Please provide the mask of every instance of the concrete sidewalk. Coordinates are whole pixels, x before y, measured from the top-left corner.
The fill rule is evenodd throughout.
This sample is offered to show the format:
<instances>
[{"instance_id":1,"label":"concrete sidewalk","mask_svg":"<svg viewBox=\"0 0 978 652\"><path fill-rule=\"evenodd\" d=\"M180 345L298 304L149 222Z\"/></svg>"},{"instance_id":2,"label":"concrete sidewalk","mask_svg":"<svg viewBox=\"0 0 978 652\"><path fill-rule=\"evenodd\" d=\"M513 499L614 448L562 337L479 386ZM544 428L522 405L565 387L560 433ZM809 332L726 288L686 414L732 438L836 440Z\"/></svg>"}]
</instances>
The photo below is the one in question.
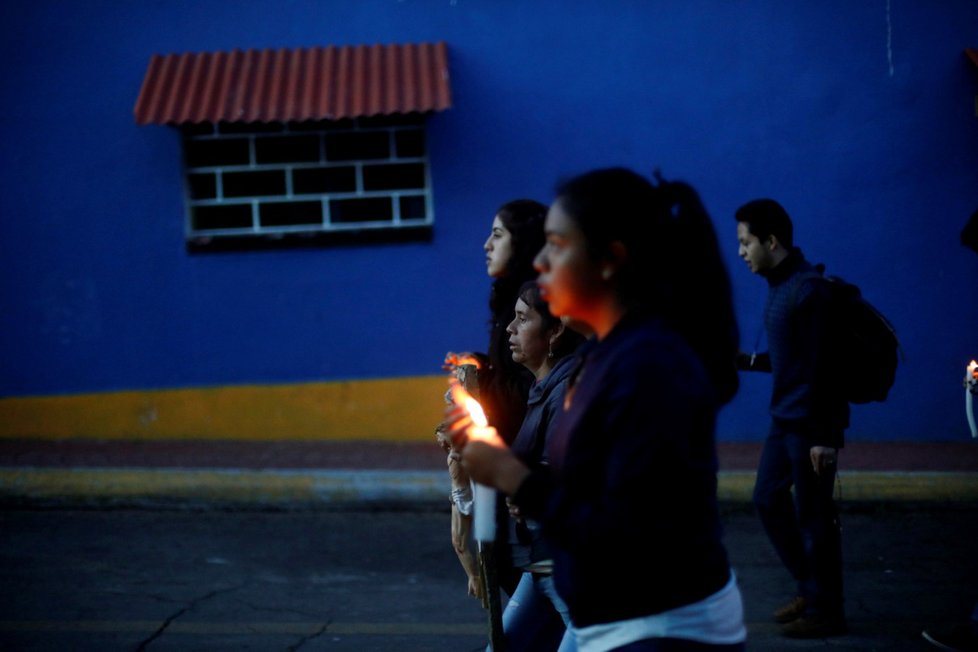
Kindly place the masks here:
<instances>
[{"instance_id":1,"label":"concrete sidewalk","mask_svg":"<svg viewBox=\"0 0 978 652\"><path fill-rule=\"evenodd\" d=\"M236 507L284 509L375 505L412 507L446 502L449 488L444 455L434 442L336 441L317 442L52 440L0 439L0 502L7 506L42 506L231 508ZM840 454L839 498L851 501L915 501L978 502L978 442L965 441L950 443L849 443ZM718 449L720 458L719 497L724 502L749 502L761 443L720 443Z\"/></svg>"}]
</instances>

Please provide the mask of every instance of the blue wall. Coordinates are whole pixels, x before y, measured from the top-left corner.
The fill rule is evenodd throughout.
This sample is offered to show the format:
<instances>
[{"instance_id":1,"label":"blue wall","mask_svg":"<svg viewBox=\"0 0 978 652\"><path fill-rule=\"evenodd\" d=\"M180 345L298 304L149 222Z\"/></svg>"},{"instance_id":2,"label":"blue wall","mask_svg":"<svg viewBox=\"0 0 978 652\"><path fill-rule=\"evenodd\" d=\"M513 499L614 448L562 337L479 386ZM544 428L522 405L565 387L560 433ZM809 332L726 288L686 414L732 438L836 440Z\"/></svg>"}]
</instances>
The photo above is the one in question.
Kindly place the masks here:
<instances>
[{"instance_id":1,"label":"blue wall","mask_svg":"<svg viewBox=\"0 0 978 652\"><path fill-rule=\"evenodd\" d=\"M795 218L798 241L807 255L855 282L896 324L908 357L889 402L854 409L852 439L954 440L966 436L960 384L966 362L978 354L978 256L958 244L960 229L978 205L978 75L962 50L978 46L978 1L961 0L691 2L686 0L592 2L467 0L173 0L165 2L13 0L0 9L3 108L0 189L3 274L0 291L0 395L23 396L112 390L436 375L446 349L481 348L485 338L487 280L480 248L497 205L520 195L548 200L556 179L597 166L620 164L686 179L699 188L725 242L746 346L754 340L766 287L737 260L732 213L744 201L762 195L778 198ZM437 227L431 243L191 256L184 251L179 138L175 128L135 125L132 111L149 58L154 53L443 40L449 47L454 107L428 120ZM747 440L762 437L769 378L749 377L720 425L723 440Z\"/></svg>"}]
</instances>

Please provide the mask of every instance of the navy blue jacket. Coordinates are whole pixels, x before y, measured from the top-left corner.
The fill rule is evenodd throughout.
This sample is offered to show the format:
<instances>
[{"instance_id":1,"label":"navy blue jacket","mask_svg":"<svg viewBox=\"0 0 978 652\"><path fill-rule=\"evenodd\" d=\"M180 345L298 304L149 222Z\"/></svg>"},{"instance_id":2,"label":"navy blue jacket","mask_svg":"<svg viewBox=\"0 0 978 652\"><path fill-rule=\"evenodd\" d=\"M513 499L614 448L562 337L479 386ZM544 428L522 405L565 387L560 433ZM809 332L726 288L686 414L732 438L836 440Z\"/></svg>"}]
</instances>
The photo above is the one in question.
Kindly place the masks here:
<instances>
[{"instance_id":1,"label":"navy blue jacket","mask_svg":"<svg viewBox=\"0 0 978 652\"><path fill-rule=\"evenodd\" d=\"M656 318L631 314L619 323L607 337L582 353L584 363L567 393L564 412L559 416L549 447L550 469L534 470L522 484L513 498L526 514L540 521L554 550L554 577L559 592L567 603L575 625L584 626L649 615L701 600L721 589L730 578L728 558L721 541L721 529L716 500L716 457L714 437L718 400L701 362L680 336Z\"/></svg>"},{"instance_id":2,"label":"navy blue jacket","mask_svg":"<svg viewBox=\"0 0 978 652\"><path fill-rule=\"evenodd\" d=\"M773 375L770 414L779 430L797 432L807 437L812 444L840 448L843 444L843 433L849 422L849 404L838 389L838 382L831 376L828 322L830 310L830 290L827 282L804 257L800 249L793 249L783 261L765 275L770 286L765 311L765 328L767 333L771 371Z\"/></svg>"}]
</instances>

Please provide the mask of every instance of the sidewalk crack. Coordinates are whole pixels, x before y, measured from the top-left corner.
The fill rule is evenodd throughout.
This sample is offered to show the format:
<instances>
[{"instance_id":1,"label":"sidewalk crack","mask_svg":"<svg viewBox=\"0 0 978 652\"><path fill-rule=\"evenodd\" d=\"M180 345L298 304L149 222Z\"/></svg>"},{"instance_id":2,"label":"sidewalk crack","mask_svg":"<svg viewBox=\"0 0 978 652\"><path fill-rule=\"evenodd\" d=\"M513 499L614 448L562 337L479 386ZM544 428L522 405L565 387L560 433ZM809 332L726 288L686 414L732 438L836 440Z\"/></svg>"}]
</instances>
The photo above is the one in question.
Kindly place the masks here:
<instances>
[{"instance_id":1,"label":"sidewalk crack","mask_svg":"<svg viewBox=\"0 0 978 652\"><path fill-rule=\"evenodd\" d=\"M328 629L331 624L331 621L326 621L319 629L304 637L286 649L286 652L295 652L307 643L323 635Z\"/></svg>"},{"instance_id":2,"label":"sidewalk crack","mask_svg":"<svg viewBox=\"0 0 978 652\"><path fill-rule=\"evenodd\" d=\"M191 600L190 604L166 618L157 630L153 634L138 645L135 652L143 652L156 639L160 637L173 622L185 614L195 609L197 605L220 594L238 590L240 587L233 587L225 589L218 589L198 597Z\"/></svg>"}]
</instances>

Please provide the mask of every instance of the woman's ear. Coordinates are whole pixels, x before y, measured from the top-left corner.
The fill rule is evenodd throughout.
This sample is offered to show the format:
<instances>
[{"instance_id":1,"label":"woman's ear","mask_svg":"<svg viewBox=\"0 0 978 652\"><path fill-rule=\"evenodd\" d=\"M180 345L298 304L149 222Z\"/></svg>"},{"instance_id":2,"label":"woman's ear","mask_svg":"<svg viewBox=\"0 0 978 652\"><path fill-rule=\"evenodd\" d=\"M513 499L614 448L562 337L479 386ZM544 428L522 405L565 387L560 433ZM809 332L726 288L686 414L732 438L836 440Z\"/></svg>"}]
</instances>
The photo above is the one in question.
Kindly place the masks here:
<instances>
[{"instance_id":1,"label":"woman's ear","mask_svg":"<svg viewBox=\"0 0 978 652\"><path fill-rule=\"evenodd\" d=\"M551 333L549 338L549 342L551 349L558 341L565 331L565 325L562 321L558 320L556 324L551 328Z\"/></svg>"},{"instance_id":2,"label":"woman's ear","mask_svg":"<svg viewBox=\"0 0 978 652\"><path fill-rule=\"evenodd\" d=\"M607 281L614 277L627 261L628 255L625 244L617 240L610 243L608 250L608 257L602 269L601 275L603 280Z\"/></svg>"},{"instance_id":3,"label":"woman's ear","mask_svg":"<svg viewBox=\"0 0 978 652\"><path fill-rule=\"evenodd\" d=\"M554 351L561 337L565 331L565 326L563 322L558 320L556 324L550 328L550 335L548 339L548 359L552 360L556 357Z\"/></svg>"}]
</instances>

